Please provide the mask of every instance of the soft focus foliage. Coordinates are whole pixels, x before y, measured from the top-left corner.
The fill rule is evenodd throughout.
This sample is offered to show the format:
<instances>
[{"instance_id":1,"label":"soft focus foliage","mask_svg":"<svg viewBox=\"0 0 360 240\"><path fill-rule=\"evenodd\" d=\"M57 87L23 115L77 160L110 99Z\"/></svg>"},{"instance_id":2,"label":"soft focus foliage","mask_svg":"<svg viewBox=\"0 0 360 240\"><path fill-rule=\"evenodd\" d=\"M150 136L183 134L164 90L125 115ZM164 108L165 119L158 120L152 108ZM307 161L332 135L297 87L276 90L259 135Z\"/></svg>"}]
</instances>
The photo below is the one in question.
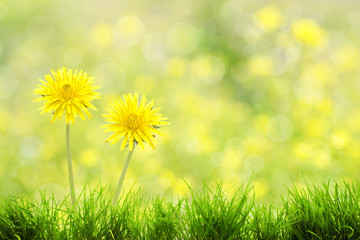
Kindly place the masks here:
<instances>
[{"instance_id":1,"label":"soft focus foliage","mask_svg":"<svg viewBox=\"0 0 360 240\"><path fill-rule=\"evenodd\" d=\"M359 2L354 0L346 1L273 1L217 0L196 1L184 0L166 1L124 0L64 1L48 0L6 0L0 2L0 180L0 193L5 194L25 193L32 196L37 189L47 188L60 197L67 193L65 142L65 124L60 120L51 125L48 118L39 116L33 90L40 79L51 70L63 66L74 69L85 69L100 88L102 99L92 102L99 112L92 112L93 120L76 121L71 130L75 180L76 189L81 189L85 182L94 184L101 180L103 184L115 184L124 162L126 153L105 143L107 136L99 126L106 123L102 115L113 98L129 91L144 94L162 108L161 112L171 119L171 126L161 129L168 137L160 139L155 152L147 145L144 152L136 151L125 182L126 191L133 183L150 193L184 194L187 190L184 180L194 188L204 181L223 180L225 187L237 186L252 175L257 200L279 200L279 193L283 193L291 183L301 186L304 179L315 182L321 179L350 179L360 173L360 112L359 55L360 25Z\"/></svg>"}]
</instances>

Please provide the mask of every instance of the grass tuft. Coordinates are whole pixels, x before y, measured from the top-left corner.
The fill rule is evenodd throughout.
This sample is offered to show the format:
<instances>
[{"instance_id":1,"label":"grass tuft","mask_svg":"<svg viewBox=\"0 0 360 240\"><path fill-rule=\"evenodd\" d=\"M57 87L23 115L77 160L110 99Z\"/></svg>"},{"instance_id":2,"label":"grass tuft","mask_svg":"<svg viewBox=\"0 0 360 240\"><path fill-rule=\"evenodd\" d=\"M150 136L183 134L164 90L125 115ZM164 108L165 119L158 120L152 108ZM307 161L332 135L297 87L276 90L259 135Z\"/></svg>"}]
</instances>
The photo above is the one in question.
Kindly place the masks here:
<instances>
[{"instance_id":1,"label":"grass tuft","mask_svg":"<svg viewBox=\"0 0 360 240\"><path fill-rule=\"evenodd\" d=\"M237 192L231 197L227 197L222 185L218 184L214 189L205 184L201 190L190 189L189 196L179 197L175 200L160 196L148 197L140 191L131 190L121 197L117 208L110 206L112 195L108 188L99 186L94 189L84 188L78 199L76 211L68 200L56 201L54 195L47 197L46 192L42 192L40 200L33 203L22 197L8 197L1 200L0 205L0 239L12 240L71 239L161 239L262 239L266 240L275 239L360 239L360 184L357 180L351 184L345 183L327 182L319 186L307 184L305 188L292 188L279 206L255 204L254 193L249 185L240 186Z\"/></svg>"},{"instance_id":2,"label":"grass tuft","mask_svg":"<svg viewBox=\"0 0 360 240\"><path fill-rule=\"evenodd\" d=\"M288 237L292 239L360 239L360 206L359 202L360 192L360 183L357 181L351 185L347 183L340 184L336 183L332 185L328 182L319 187L313 186L307 184L305 189L292 188L289 192L289 199L283 204L289 224L287 228Z\"/></svg>"},{"instance_id":3,"label":"grass tuft","mask_svg":"<svg viewBox=\"0 0 360 240\"><path fill-rule=\"evenodd\" d=\"M186 232L186 239L241 239L248 237L249 215L252 209L254 202L254 198L249 199L249 195L251 188L247 185L244 189L242 185L232 198L228 199L222 189L222 187L219 183L214 192L205 183L202 191L196 191L191 189L191 198L186 198L185 203L185 216L184 220L187 227Z\"/></svg>"}]
</instances>

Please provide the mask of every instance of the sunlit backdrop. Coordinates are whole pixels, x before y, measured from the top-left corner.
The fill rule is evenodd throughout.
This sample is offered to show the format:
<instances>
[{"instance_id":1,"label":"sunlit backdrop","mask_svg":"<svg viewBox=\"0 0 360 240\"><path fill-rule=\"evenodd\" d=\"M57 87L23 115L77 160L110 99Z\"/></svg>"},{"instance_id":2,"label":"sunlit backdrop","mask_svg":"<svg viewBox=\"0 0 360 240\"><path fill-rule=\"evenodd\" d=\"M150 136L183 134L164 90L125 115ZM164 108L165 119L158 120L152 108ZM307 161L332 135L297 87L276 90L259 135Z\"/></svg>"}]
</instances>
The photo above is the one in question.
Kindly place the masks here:
<instances>
[{"instance_id":1,"label":"sunlit backdrop","mask_svg":"<svg viewBox=\"0 0 360 240\"><path fill-rule=\"evenodd\" d=\"M160 138L156 151L147 146L145 151L136 148L125 182L125 191L135 184L149 194L187 194L187 185L198 187L205 181L210 184L221 181L229 191L252 178L257 201L277 201L291 184L302 186L306 180L316 183L329 179L351 180L360 174L360 72L359 68L360 16L358 1L279 1L209 0L200 1L182 0L169 1L161 0L86 0L73 1L69 0L7 0L0 3L0 194L5 195L19 193L34 197L39 189L50 189L60 198L69 192L67 173L65 141L65 120L50 124L51 114L40 115L33 90L44 75L63 66L75 69L83 69L95 78L95 85L101 86L102 99L92 102L100 111L92 113L93 119L83 121L79 117L71 128L75 183L78 192L88 182L92 187L99 183L115 186L127 153L120 151L120 143L114 146L104 143L109 134L99 127L106 123L103 115L112 98L130 92L137 92L155 100L155 105L161 107L161 112L170 117L171 125L161 128L168 137Z\"/></svg>"}]
</instances>

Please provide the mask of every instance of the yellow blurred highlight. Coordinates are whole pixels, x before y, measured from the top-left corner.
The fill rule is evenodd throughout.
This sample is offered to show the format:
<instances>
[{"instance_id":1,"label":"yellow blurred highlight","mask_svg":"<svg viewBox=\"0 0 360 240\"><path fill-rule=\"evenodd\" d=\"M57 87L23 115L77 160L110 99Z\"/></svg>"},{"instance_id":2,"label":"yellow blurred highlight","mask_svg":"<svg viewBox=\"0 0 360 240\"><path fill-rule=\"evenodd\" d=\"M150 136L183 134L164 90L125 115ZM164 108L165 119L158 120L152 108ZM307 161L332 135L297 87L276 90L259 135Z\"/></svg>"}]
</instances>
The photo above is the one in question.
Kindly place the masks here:
<instances>
[{"instance_id":1,"label":"yellow blurred highlight","mask_svg":"<svg viewBox=\"0 0 360 240\"><path fill-rule=\"evenodd\" d=\"M253 75L258 76L267 76L273 73L274 65L272 59L266 56L257 56L259 57L254 57L249 60L249 65L250 71Z\"/></svg>"},{"instance_id":2,"label":"yellow blurred highlight","mask_svg":"<svg viewBox=\"0 0 360 240\"><path fill-rule=\"evenodd\" d=\"M133 46L139 43L143 38L145 33L145 29L144 25L141 20L137 17L132 15L128 15L120 18L115 25L114 29L117 40L121 45L128 47Z\"/></svg>"},{"instance_id":3,"label":"yellow blurred highlight","mask_svg":"<svg viewBox=\"0 0 360 240\"><path fill-rule=\"evenodd\" d=\"M294 87L295 94L299 101L306 104L312 104L320 102L323 98L324 94L324 85L322 81L316 77L312 76L306 75L297 80Z\"/></svg>"},{"instance_id":4,"label":"yellow blurred highlight","mask_svg":"<svg viewBox=\"0 0 360 240\"><path fill-rule=\"evenodd\" d=\"M298 159L300 164L304 164L309 167L313 166L319 168L319 169L323 169L329 164L331 159L330 152L326 144L321 142L315 141L303 141L305 142L297 143L294 147L294 153L297 158Z\"/></svg>"},{"instance_id":5,"label":"yellow blurred highlight","mask_svg":"<svg viewBox=\"0 0 360 240\"><path fill-rule=\"evenodd\" d=\"M222 79L222 78L225 73L225 66L223 62L220 58L210 55L205 55L203 56L198 57L193 61L192 66L192 70L193 72L198 78L206 83L210 84L215 83Z\"/></svg>"},{"instance_id":6,"label":"yellow blurred highlight","mask_svg":"<svg viewBox=\"0 0 360 240\"><path fill-rule=\"evenodd\" d=\"M146 174L158 174L160 169L162 168L161 163L157 158L152 157L142 162L142 170L143 168L145 172L146 170Z\"/></svg>"},{"instance_id":7,"label":"yellow blurred highlight","mask_svg":"<svg viewBox=\"0 0 360 240\"><path fill-rule=\"evenodd\" d=\"M350 131L360 133L360 110L359 108L352 113L351 113L347 120L346 124L349 126L350 130Z\"/></svg>"},{"instance_id":8,"label":"yellow blurred highlight","mask_svg":"<svg viewBox=\"0 0 360 240\"><path fill-rule=\"evenodd\" d=\"M323 169L329 164L331 159L330 154L328 151L320 150L314 154L314 160L315 166L319 168L319 169Z\"/></svg>"},{"instance_id":9,"label":"yellow blurred highlight","mask_svg":"<svg viewBox=\"0 0 360 240\"><path fill-rule=\"evenodd\" d=\"M310 46L321 46L327 43L327 34L325 30L320 27L317 23L317 22L312 19L300 19L298 20L293 22L291 28L292 26L292 33L295 38L301 42Z\"/></svg>"},{"instance_id":10,"label":"yellow blurred highlight","mask_svg":"<svg viewBox=\"0 0 360 240\"><path fill-rule=\"evenodd\" d=\"M360 150L359 152L360 147L360 143L353 141L355 142L351 142L347 148L347 154L352 160L358 164L360 163Z\"/></svg>"},{"instance_id":11,"label":"yellow blurred highlight","mask_svg":"<svg viewBox=\"0 0 360 240\"><path fill-rule=\"evenodd\" d=\"M194 187L193 182L193 181L188 178L185 178L185 182L184 179L179 179L174 183L173 187L174 193L181 196L185 195L189 192L189 188L187 184L189 184L189 186Z\"/></svg>"},{"instance_id":12,"label":"yellow blurred highlight","mask_svg":"<svg viewBox=\"0 0 360 240\"><path fill-rule=\"evenodd\" d=\"M288 117L280 115L278 115L270 118L266 125L266 134L269 139L275 142L284 142L288 140L291 136L293 132L293 124L291 120Z\"/></svg>"},{"instance_id":13,"label":"yellow blurred highlight","mask_svg":"<svg viewBox=\"0 0 360 240\"><path fill-rule=\"evenodd\" d=\"M210 153L216 146L214 139L212 139L209 135L209 129L207 125L200 121L195 121L191 123L193 124L189 124L188 129L188 135L193 142L192 143L188 145L189 152L206 153Z\"/></svg>"},{"instance_id":14,"label":"yellow blurred highlight","mask_svg":"<svg viewBox=\"0 0 360 240\"><path fill-rule=\"evenodd\" d=\"M163 189L167 189L172 187L177 182L177 178L174 173L173 171L167 170L161 170L163 171L159 171L159 180L161 185Z\"/></svg>"},{"instance_id":15,"label":"yellow blurred highlight","mask_svg":"<svg viewBox=\"0 0 360 240\"><path fill-rule=\"evenodd\" d=\"M167 65L166 71L169 76L173 78L182 78L186 72L187 70L187 63L186 59L177 57L175 57L168 60Z\"/></svg>"},{"instance_id":16,"label":"yellow blurred highlight","mask_svg":"<svg viewBox=\"0 0 360 240\"><path fill-rule=\"evenodd\" d=\"M103 47L107 47L112 45L114 41L113 26L107 23L97 23L93 28L91 32L91 36L94 42L99 45Z\"/></svg>"},{"instance_id":17,"label":"yellow blurred highlight","mask_svg":"<svg viewBox=\"0 0 360 240\"><path fill-rule=\"evenodd\" d=\"M305 142L303 142L296 144L294 147L294 154L301 160L302 160L306 159L310 157L312 153L312 149L311 145L310 145Z\"/></svg>"},{"instance_id":18,"label":"yellow blurred highlight","mask_svg":"<svg viewBox=\"0 0 360 240\"><path fill-rule=\"evenodd\" d=\"M273 147L273 143L269 140L267 138L264 134L256 133L257 132L252 132L251 134L247 136L246 141L248 149L248 154L261 154L265 151L269 150Z\"/></svg>"},{"instance_id":19,"label":"yellow blurred highlight","mask_svg":"<svg viewBox=\"0 0 360 240\"><path fill-rule=\"evenodd\" d=\"M336 73L333 68L333 66L328 62L323 60L319 60L321 61L318 61L308 65L305 67L303 75L312 76L318 79L322 82L324 83L335 77L336 77Z\"/></svg>"},{"instance_id":20,"label":"yellow blurred highlight","mask_svg":"<svg viewBox=\"0 0 360 240\"><path fill-rule=\"evenodd\" d=\"M347 44L349 45L344 45L340 47L333 52L331 56L337 68L344 70L353 70L359 67L359 50L353 45Z\"/></svg>"},{"instance_id":21,"label":"yellow blurred highlight","mask_svg":"<svg viewBox=\"0 0 360 240\"><path fill-rule=\"evenodd\" d=\"M86 149L86 150L82 152L81 157L81 161L84 166L89 167L94 167L97 163L97 159L98 155L95 149Z\"/></svg>"},{"instance_id":22,"label":"yellow blurred highlight","mask_svg":"<svg viewBox=\"0 0 360 240\"><path fill-rule=\"evenodd\" d=\"M305 131L307 136L309 137L316 138L320 138L326 136L329 130L330 126L329 121L325 119L315 118L314 118L310 120L309 121L306 126Z\"/></svg>"},{"instance_id":23,"label":"yellow blurred highlight","mask_svg":"<svg viewBox=\"0 0 360 240\"><path fill-rule=\"evenodd\" d=\"M241 178L238 178L233 180L231 179L226 179L222 182L222 186L223 192L228 199L232 198L237 194L239 189L238 188L239 185L245 183L239 179Z\"/></svg>"},{"instance_id":24,"label":"yellow blurred highlight","mask_svg":"<svg viewBox=\"0 0 360 240\"><path fill-rule=\"evenodd\" d=\"M331 116L329 115L333 114L334 108L334 103L331 99L327 98L323 98L320 102L316 104L316 108L319 113L323 114L323 116Z\"/></svg>"},{"instance_id":25,"label":"yellow blurred highlight","mask_svg":"<svg viewBox=\"0 0 360 240\"><path fill-rule=\"evenodd\" d=\"M293 38L289 33L281 32L277 34L277 41L278 45L285 47L292 47L294 46L294 42L295 42Z\"/></svg>"},{"instance_id":26,"label":"yellow blurred highlight","mask_svg":"<svg viewBox=\"0 0 360 240\"><path fill-rule=\"evenodd\" d=\"M349 144L351 140L351 136L350 135L347 131L343 130L336 130L332 132L331 137L332 146L337 149L339 149L339 150L344 148Z\"/></svg>"},{"instance_id":27,"label":"yellow blurred highlight","mask_svg":"<svg viewBox=\"0 0 360 240\"><path fill-rule=\"evenodd\" d=\"M8 129L9 119L9 114L5 113L7 112L1 111L0 112L0 130L6 131L4 130Z\"/></svg>"},{"instance_id":28,"label":"yellow blurred highlight","mask_svg":"<svg viewBox=\"0 0 360 240\"><path fill-rule=\"evenodd\" d=\"M272 31L279 28L283 22L283 16L278 7L274 5L270 5L260 9L256 12L255 11L255 16L258 21L256 23L262 28L266 31Z\"/></svg>"},{"instance_id":29,"label":"yellow blurred highlight","mask_svg":"<svg viewBox=\"0 0 360 240\"><path fill-rule=\"evenodd\" d=\"M238 168L242 162L242 157L243 153L239 153L237 149L227 149L224 154L224 166L234 169L234 168Z\"/></svg>"},{"instance_id":30,"label":"yellow blurred highlight","mask_svg":"<svg viewBox=\"0 0 360 240\"><path fill-rule=\"evenodd\" d=\"M138 75L134 80L135 89L140 93L146 94L152 92L153 88L157 85L156 80L153 76L149 75Z\"/></svg>"},{"instance_id":31,"label":"yellow blurred highlight","mask_svg":"<svg viewBox=\"0 0 360 240\"><path fill-rule=\"evenodd\" d=\"M254 188L255 196L256 199L260 199L264 197L265 197L269 190L268 184L266 182L262 181L255 181L253 184Z\"/></svg>"},{"instance_id":32,"label":"yellow blurred highlight","mask_svg":"<svg viewBox=\"0 0 360 240\"><path fill-rule=\"evenodd\" d=\"M267 124L269 120L269 116L262 114L255 116L254 120L253 121L254 125L256 129L263 133L266 133L267 125Z\"/></svg>"}]
</instances>

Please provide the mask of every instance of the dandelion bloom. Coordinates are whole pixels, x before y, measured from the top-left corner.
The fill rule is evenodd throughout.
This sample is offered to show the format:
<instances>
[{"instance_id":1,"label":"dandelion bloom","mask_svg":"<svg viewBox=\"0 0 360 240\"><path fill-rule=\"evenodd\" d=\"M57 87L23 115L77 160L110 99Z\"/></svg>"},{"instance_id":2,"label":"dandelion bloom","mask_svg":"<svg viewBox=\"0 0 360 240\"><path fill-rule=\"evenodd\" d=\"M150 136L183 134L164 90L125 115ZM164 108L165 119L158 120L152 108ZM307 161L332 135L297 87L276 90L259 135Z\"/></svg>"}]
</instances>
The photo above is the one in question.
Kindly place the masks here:
<instances>
[{"instance_id":1,"label":"dandelion bloom","mask_svg":"<svg viewBox=\"0 0 360 240\"><path fill-rule=\"evenodd\" d=\"M59 121L65 111L66 124L74 123L75 118L78 114L83 119L85 119L84 113L91 119L91 115L87 108L98 110L89 102L95 99L100 99L100 93L93 91L99 88L98 86L92 86L94 77L89 77L87 73L82 71L78 71L68 70L64 67L56 72L52 69L52 76L49 74L45 75L46 81L40 79L42 85L36 85L39 87L33 91L35 93L43 96L34 101L45 101L43 106L40 108L41 114L52 111L53 112L53 116L51 120L52 124L58 117Z\"/></svg>"},{"instance_id":2,"label":"dandelion bloom","mask_svg":"<svg viewBox=\"0 0 360 240\"><path fill-rule=\"evenodd\" d=\"M164 120L168 119L162 114L156 114L161 108L153 108L154 104L154 101L147 103L144 95L138 104L138 95L136 92L133 96L132 94L123 95L123 99L119 98L118 100L114 99L110 106L112 107L108 109L109 114L103 115L107 121L112 122L112 124L102 126L106 128L105 132L114 132L105 142L111 142L112 145L122 139L121 150L124 150L128 143L129 147L129 150L132 151L134 147L134 143L139 145L144 151L144 142L149 144L154 150L156 141L154 134L165 135L160 131L158 130L159 126L170 124Z\"/></svg>"}]
</instances>

